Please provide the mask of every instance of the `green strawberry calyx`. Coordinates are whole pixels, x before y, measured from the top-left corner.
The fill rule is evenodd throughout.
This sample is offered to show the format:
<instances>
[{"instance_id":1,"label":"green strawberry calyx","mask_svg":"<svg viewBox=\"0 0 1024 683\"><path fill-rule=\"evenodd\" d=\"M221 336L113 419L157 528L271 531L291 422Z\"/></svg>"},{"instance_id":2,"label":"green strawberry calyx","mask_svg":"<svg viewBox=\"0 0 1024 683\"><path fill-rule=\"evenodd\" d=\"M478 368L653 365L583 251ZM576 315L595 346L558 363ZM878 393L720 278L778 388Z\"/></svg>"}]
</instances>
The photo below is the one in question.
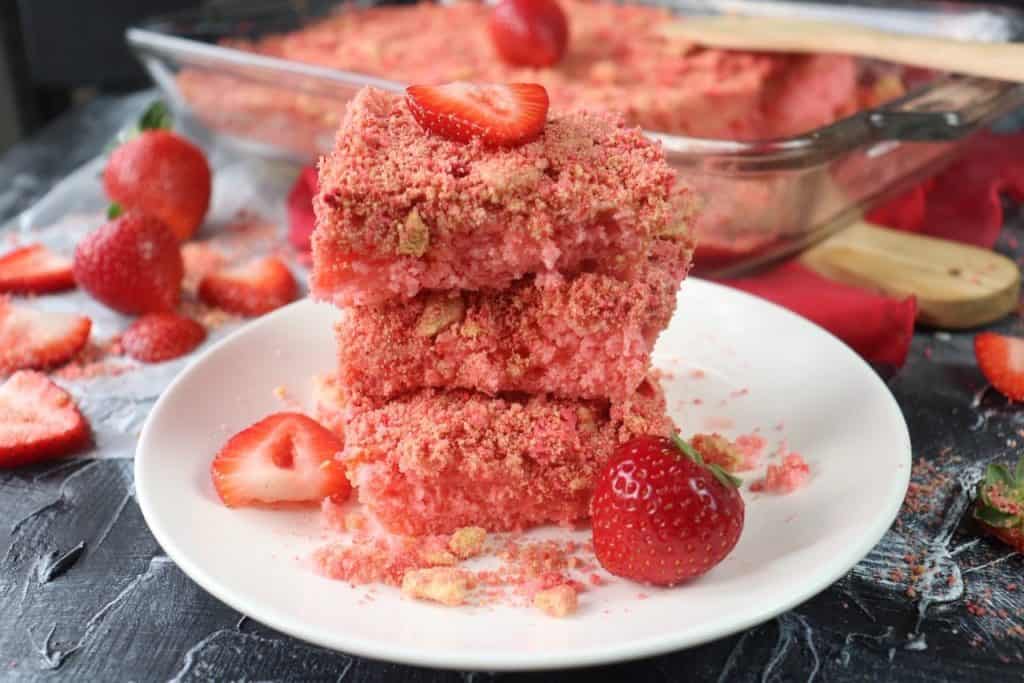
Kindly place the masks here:
<instances>
[{"instance_id":1,"label":"green strawberry calyx","mask_svg":"<svg viewBox=\"0 0 1024 683\"><path fill-rule=\"evenodd\" d=\"M723 485L729 488L738 488L742 483L741 479L730 474L717 464L713 463L706 463L704 459L696 449L689 443L683 439L677 434L673 434L671 440L682 453L697 464L710 470L714 477Z\"/></svg>"},{"instance_id":2,"label":"green strawberry calyx","mask_svg":"<svg viewBox=\"0 0 1024 683\"><path fill-rule=\"evenodd\" d=\"M1004 464L991 464L987 467L984 480L980 483L978 491L978 501L974 511L975 518L991 527L1002 528L1024 527L1024 456L1018 462L1013 472Z\"/></svg>"}]
</instances>

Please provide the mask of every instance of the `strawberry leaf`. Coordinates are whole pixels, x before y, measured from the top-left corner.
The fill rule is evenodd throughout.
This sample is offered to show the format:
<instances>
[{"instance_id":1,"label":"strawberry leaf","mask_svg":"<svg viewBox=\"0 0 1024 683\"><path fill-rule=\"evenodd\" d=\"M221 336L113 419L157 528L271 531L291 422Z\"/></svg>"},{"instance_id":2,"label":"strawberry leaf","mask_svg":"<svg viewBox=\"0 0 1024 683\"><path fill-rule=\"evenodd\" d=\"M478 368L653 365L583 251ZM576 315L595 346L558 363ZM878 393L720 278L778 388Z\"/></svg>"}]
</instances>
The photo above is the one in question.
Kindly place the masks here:
<instances>
[{"instance_id":1,"label":"strawberry leaf","mask_svg":"<svg viewBox=\"0 0 1024 683\"><path fill-rule=\"evenodd\" d=\"M985 488L995 485L1002 485L1008 490L1012 490L1015 486L1016 482L1006 466L1002 464L991 464L987 466L984 484Z\"/></svg>"},{"instance_id":2,"label":"strawberry leaf","mask_svg":"<svg viewBox=\"0 0 1024 683\"><path fill-rule=\"evenodd\" d=\"M703 458L697 450L691 445L680 437L678 433L674 433L671 437L671 439L676 446L681 451L688 457L699 465L705 465Z\"/></svg>"},{"instance_id":3,"label":"strawberry leaf","mask_svg":"<svg viewBox=\"0 0 1024 683\"><path fill-rule=\"evenodd\" d=\"M1024 457L1021 457L1018 461L1015 470L1015 487L1024 487Z\"/></svg>"},{"instance_id":4,"label":"strawberry leaf","mask_svg":"<svg viewBox=\"0 0 1024 683\"><path fill-rule=\"evenodd\" d=\"M739 488L742 484L742 480L727 472L718 465L716 464L710 464L708 467L717 480L726 487L735 488Z\"/></svg>"},{"instance_id":5,"label":"strawberry leaf","mask_svg":"<svg viewBox=\"0 0 1024 683\"><path fill-rule=\"evenodd\" d=\"M706 463L698 451L689 443L680 437L678 433L674 433L670 438L676 447L697 464L708 468L719 482L727 487L733 488L737 488L742 484L742 480L730 474L717 464L712 463L710 464Z\"/></svg>"},{"instance_id":6,"label":"strawberry leaf","mask_svg":"<svg viewBox=\"0 0 1024 683\"><path fill-rule=\"evenodd\" d=\"M173 122L173 117L165 102L161 100L157 100L147 108L138 121L138 131L165 129L170 129Z\"/></svg>"},{"instance_id":7,"label":"strawberry leaf","mask_svg":"<svg viewBox=\"0 0 1024 683\"><path fill-rule=\"evenodd\" d=\"M123 209L119 203L114 202L109 205L107 212L107 219L112 220L118 217L123 213Z\"/></svg>"}]
</instances>

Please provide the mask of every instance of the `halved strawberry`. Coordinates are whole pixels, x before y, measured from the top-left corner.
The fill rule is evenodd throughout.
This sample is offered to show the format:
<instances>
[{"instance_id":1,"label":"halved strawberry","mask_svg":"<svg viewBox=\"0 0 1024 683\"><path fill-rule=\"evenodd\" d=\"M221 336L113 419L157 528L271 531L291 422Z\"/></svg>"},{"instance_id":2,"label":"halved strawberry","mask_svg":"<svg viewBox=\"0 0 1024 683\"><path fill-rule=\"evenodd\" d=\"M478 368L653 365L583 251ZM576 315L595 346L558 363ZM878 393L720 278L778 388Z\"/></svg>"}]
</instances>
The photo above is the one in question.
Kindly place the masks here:
<instances>
[{"instance_id":1,"label":"halved strawberry","mask_svg":"<svg viewBox=\"0 0 1024 683\"><path fill-rule=\"evenodd\" d=\"M32 244L14 250L0 257L0 292L21 293L44 293L62 291L75 287L71 260L56 254L40 244Z\"/></svg>"},{"instance_id":2,"label":"halved strawberry","mask_svg":"<svg viewBox=\"0 0 1024 683\"><path fill-rule=\"evenodd\" d=\"M974 341L975 354L980 370L986 378L1000 393L1014 401L1024 401L1024 338L1012 337L990 332L977 334Z\"/></svg>"},{"instance_id":3,"label":"halved strawberry","mask_svg":"<svg viewBox=\"0 0 1024 683\"><path fill-rule=\"evenodd\" d=\"M331 496L340 501L348 497L351 489L342 464L333 457L342 450L342 443L336 436L311 418L299 413L284 412L270 415L233 436L218 453L211 464L211 474L214 486L223 503L230 508L264 503L315 502Z\"/></svg>"},{"instance_id":4,"label":"halved strawberry","mask_svg":"<svg viewBox=\"0 0 1024 683\"><path fill-rule=\"evenodd\" d=\"M0 375L23 369L43 369L67 362L85 346L90 334L91 320L87 317L71 313L45 312L22 306L15 306L5 299L0 298Z\"/></svg>"},{"instance_id":5,"label":"halved strawberry","mask_svg":"<svg viewBox=\"0 0 1024 683\"><path fill-rule=\"evenodd\" d=\"M154 313L142 316L129 327L121 337L121 346L127 354L137 360L149 363L161 362L179 357L193 350L206 338L206 329L192 318L174 313Z\"/></svg>"},{"instance_id":6,"label":"halved strawberry","mask_svg":"<svg viewBox=\"0 0 1024 683\"><path fill-rule=\"evenodd\" d=\"M47 378L44 374L32 371L20 371L13 374L0 388L0 468L14 467L68 454L86 445L89 440L89 426L75 405L70 395Z\"/></svg>"},{"instance_id":7,"label":"halved strawberry","mask_svg":"<svg viewBox=\"0 0 1024 683\"><path fill-rule=\"evenodd\" d=\"M549 104L548 94L542 85L527 83L495 84L482 84L466 82L454 82L437 86L414 85L407 88L407 102L411 112L420 125L432 133L454 141L466 142L479 137L487 146L514 147L528 142L539 136L545 126Z\"/></svg>"},{"instance_id":8,"label":"halved strawberry","mask_svg":"<svg viewBox=\"0 0 1024 683\"><path fill-rule=\"evenodd\" d=\"M262 315L294 300L298 292L298 286L290 270L280 259L270 256L251 261L239 267L221 270L205 275L199 285L198 296L203 302L232 313L248 316Z\"/></svg>"}]
</instances>

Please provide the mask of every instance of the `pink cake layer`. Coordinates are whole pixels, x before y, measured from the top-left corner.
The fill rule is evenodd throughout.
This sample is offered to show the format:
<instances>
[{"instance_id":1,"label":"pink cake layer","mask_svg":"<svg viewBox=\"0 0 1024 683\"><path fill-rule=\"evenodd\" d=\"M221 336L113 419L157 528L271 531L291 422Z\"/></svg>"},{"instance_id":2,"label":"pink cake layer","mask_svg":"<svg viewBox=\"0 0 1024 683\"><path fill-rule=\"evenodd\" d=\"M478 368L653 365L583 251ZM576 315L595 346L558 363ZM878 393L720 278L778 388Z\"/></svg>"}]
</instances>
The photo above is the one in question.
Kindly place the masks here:
<instances>
[{"instance_id":1,"label":"pink cake layer","mask_svg":"<svg viewBox=\"0 0 1024 683\"><path fill-rule=\"evenodd\" d=\"M333 151L320 161L319 191L314 200L317 223L313 238L312 290L316 296L341 306L364 305L413 297L423 289L464 290L503 289L526 274L572 274L588 267L626 275L644 261L652 238L663 231L679 231L689 190L676 186L676 173L666 165L661 146L646 139L639 130L625 127L617 116L582 112L551 115L539 139L512 149L487 149L478 140L464 145L427 133L411 115L403 95L366 88L350 103Z\"/></svg>"},{"instance_id":2,"label":"pink cake layer","mask_svg":"<svg viewBox=\"0 0 1024 683\"><path fill-rule=\"evenodd\" d=\"M552 68L539 69L511 67L497 57L486 26L491 9L484 3L426 3L402 7L352 8L301 30L254 41L228 41L231 47L275 57L383 77L405 83L437 83L459 80L490 82L536 81L546 86L556 108L598 108L623 112L628 122L655 131L717 138L752 139L794 135L833 121L858 107L857 64L845 55L790 55L706 49L666 35L663 26L677 20L665 9L574 0L562 0L571 28L567 57ZM297 128L336 129L340 118L336 100L197 70L184 70L178 80L186 99L212 122L265 128L282 117L281 136Z\"/></svg>"},{"instance_id":3,"label":"pink cake layer","mask_svg":"<svg viewBox=\"0 0 1024 683\"><path fill-rule=\"evenodd\" d=\"M586 518L595 475L617 445L633 436L650 433L667 435L672 429L660 388L652 381L643 383L628 405L610 406L607 402L555 399L542 396L511 395L497 398L463 390L441 391L428 388L388 402L350 398L340 407L318 402L323 422L342 426L345 448L339 457L346 463L350 480L357 488L359 498L391 532L412 535L449 533L466 526L480 526L490 530L520 529L546 523L568 524Z\"/></svg>"},{"instance_id":4,"label":"pink cake layer","mask_svg":"<svg viewBox=\"0 0 1024 683\"><path fill-rule=\"evenodd\" d=\"M686 234L676 240L656 239L649 262L628 282L606 275L587 273L545 284L528 277L500 293L446 292L422 293L412 300L350 309L337 327L340 379L344 385L357 393L386 398L422 387L467 388L493 395L500 392L548 393L561 397L626 401L648 374L651 349L673 315L678 288L689 266L692 247Z\"/></svg>"}]
</instances>

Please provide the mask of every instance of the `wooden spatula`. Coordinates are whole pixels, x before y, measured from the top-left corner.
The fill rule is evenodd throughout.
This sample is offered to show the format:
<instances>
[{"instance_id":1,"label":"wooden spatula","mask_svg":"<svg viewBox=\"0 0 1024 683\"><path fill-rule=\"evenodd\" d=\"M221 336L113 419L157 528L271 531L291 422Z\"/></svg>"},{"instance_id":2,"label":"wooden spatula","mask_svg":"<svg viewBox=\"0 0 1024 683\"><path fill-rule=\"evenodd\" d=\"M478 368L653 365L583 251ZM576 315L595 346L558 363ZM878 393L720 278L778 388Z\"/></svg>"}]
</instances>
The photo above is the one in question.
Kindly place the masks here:
<instances>
[{"instance_id":1,"label":"wooden spatula","mask_svg":"<svg viewBox=\"0 0 1024 683\"><path fill-rule=\"evenodd\" d=\"M664 35L711 47L766 51L801 52L835 52L963 74L1024 83L1024 43L999 43L945 39L927 36L885 32L860 25L791 18L716 15L712 16L695 16L665 25L661 30Z\"/></svg>"},{"instance_id":2,"label":"wooden spatula","mask_svg":"<svg viewBox=\"0 0 1024 683\"><path fill-rule=\"evenodd\" d=\"M853 224L801 255L801 262L824 276L841 282L869 288L897 297L916 296L918 304L918 321L941 328L961 329L979 326L1002 318L1017 308L1021 286L1020 270L1013 261L995 252L951 241L887 229L862 221Z\"/></svg>"}]
</instances>

